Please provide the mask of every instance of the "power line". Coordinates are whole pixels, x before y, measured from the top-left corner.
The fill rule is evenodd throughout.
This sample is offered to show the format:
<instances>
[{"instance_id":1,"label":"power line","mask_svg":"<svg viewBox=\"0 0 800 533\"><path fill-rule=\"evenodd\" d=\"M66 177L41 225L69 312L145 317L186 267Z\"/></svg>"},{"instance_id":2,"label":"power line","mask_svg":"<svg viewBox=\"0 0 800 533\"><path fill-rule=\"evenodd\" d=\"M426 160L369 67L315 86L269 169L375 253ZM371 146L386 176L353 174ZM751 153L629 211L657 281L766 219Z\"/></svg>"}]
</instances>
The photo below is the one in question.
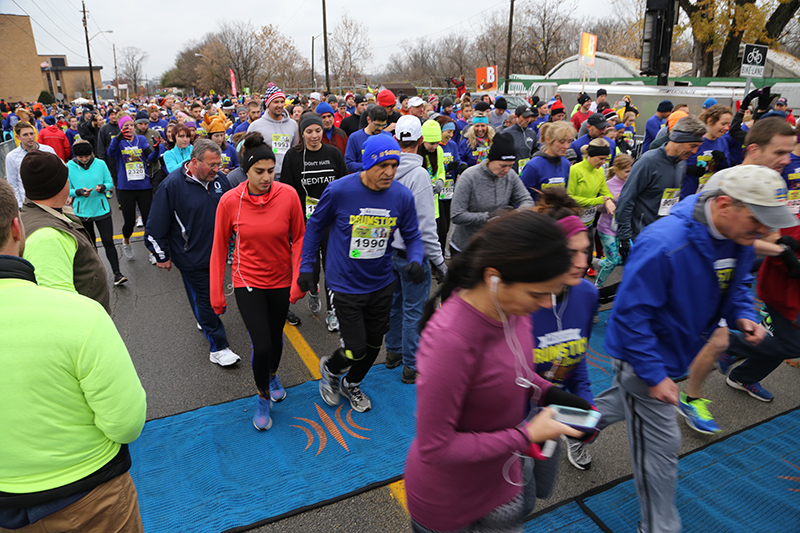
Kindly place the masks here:
<instances>
[{"instance_id":1,"label":"power line","mask_svg":"<svg viewBox=\"0 0 800 533\"><path fill-rule=\"evenodd\" d=\"M35 23L46 33L65 49L79 58L88 60L87 56L80 54L71 49L59 40L52 34L43 26L26 12L19 4L16 0L12 0L25 14L29 16L30 20Z\"/></svg>"},{"instance_id":2,"label":"power line","mask_svg":"<svg viewBox=\"0 0 800 533\"><path fill-rule=\"evenodd\" d=\"M71 35L58 23L51 18L44 9L42 9L34 0L30 0L45 16L51 22L60 30L71 39L79 44L83 44L83 43Z\"/></svg>"}]
</instances>

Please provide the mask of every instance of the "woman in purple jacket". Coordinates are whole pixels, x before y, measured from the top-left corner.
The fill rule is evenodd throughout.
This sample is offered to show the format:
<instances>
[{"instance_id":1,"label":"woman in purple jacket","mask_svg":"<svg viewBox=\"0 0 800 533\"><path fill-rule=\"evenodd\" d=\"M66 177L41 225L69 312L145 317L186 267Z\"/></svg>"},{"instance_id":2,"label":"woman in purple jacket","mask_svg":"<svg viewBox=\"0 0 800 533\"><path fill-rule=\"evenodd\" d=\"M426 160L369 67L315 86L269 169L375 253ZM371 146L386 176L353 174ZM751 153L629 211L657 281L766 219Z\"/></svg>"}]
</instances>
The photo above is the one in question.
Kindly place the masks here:
<instances>
[{"instance_id":1,"label":"woman in purple jacket","mask_svg":"<svg viewBox=\"0 0 800 533\"><path fill-rule=\"evenodd\" d=\"M522 455L538 455L535 447L565 434L579 438L581 432L553 420L553 411L539 407L555 403L589 409L589 403L550 384L535 373L532 363L531 311L550 306L552 293L561 291L571 260L561 228L550 217L528 210L511 212L492 221L474 236L466 250L455 259L440 292L443 303L437 310L432 299L426 309L417 358L418 364L416 437L408 453L405 476L409 510L415 532L483 531L520 528L536 501L553 486L555 459L536 463Z\"/></svg>"}]
</instances>

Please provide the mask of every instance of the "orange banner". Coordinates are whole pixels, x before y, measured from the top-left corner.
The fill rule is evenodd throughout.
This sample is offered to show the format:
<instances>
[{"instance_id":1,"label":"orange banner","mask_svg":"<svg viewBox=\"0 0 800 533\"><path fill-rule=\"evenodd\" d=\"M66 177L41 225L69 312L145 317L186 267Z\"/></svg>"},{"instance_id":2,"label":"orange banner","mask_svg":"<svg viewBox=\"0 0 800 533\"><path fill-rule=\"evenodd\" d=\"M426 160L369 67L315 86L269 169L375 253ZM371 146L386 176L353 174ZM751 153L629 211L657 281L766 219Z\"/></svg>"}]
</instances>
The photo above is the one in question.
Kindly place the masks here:
<instances>
[{"instance_id":1,"label":"orange banner","mask_svg":"<svg viewBox=\"0 0 800 533\"><path fill-rule=\"evenodd\" d=\"M597 36L583 31L581 34L579 58L579 64L590 67L594 66L595 55L597 44Z\"/></svg>"},{"instance_id":2,"label":"orange banner","mask_svg":"<svg viewBox=\"0 0 800 533\"><path fill-rule=\"evenodd\" d=\"M497 91L497 65L482 67L476 69L476 86L478 91Z\"/></svg>"}]
</instances>

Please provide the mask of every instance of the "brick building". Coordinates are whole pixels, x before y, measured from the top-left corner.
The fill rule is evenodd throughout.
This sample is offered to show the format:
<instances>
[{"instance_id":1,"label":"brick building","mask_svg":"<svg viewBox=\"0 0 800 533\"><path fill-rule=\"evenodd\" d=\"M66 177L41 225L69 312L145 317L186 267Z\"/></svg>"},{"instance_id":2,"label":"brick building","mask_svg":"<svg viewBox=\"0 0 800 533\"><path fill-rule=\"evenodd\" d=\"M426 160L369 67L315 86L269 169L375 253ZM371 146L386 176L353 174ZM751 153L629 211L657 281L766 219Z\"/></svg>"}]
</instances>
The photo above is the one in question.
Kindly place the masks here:
<instances>
[{"instance_id":1,"label":"brick building","mask_svg":"<svg viewBox=\"0 0 800 533\"><path fill-rule=\"evenodd\" d=\"M21 101L28 102L36 100L43 89L54 95L59 92L63 93L67 101L75 99L75 93L80 92L90 99L90 79L88 66L68 66L65 55L38 55L29 16L20 15L0 14L0 34L2 41L0 48L0 96L8 102ZM100 74L101 66L93 65L96 87L100 82Z\"/></svg>"}]
</instances>

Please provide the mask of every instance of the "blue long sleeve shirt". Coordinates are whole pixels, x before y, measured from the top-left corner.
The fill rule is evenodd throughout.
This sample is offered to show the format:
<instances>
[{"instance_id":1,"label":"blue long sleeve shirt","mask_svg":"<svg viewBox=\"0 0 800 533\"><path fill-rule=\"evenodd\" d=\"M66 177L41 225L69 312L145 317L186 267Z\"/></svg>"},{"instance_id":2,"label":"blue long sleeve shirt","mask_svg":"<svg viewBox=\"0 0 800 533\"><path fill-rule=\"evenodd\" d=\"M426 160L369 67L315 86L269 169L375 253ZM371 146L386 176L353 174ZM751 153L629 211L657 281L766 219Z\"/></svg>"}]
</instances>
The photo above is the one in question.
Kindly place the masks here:
<instances>
[{"instance_id":1,"label":"blue long sleeve shirt","mask_svg":"<svg viewBox=\"0 0 800 533\"><path fill-rule=\"evenodd\" d=\"M520 176L524 185L535 201L537 200L539 195L535 190L543 190L550 187L562 187L566 189L568 182L570 167L569 161L564 157L557 158L548 156L539 151L524 168Z\"/></svg>"},{"instance_id":2,"label":"blue long sleeve shirt","mask_svg":"<svg viewBox=\"0 0 800 533\"><path fill-rule=\"evenodd\" d=\"M143 190L152 188L148 168L147 159L152 150L146 138L140 135L135 135L131 141L125 140L120 141L118 136L113 137L107 151L107 155L115 159L117 170L117 190Z\"/></svg>"},{"instance_id":3,"label":"blue long sleeve shirt","mask_svg":"<svg viewBox=\"0 0 800 533\"><path fill-rule=\"evenodd\" d=\"M665 123L665 119L661 119L656 115L654 115L648 119L645 126L645 133L642 148L642 153L646 152L649 148L651 143L655 140L656 136L664 123Z\"/></svg>"},{"instance_id":4,"label":"blue long sleeve shirt","mask_svg":"<svg viewBox=\"0 0 800 533\"><path fill-rule=\"evenodd\" d=\"M314 263L318 260L318 251L326 228L330 227L327 256L325 265L326 283L330 289L347 294L364 294L377 291L389 285L394 279L392 267L392 238L395 231L400 231L404 241L409 262L423 263L424 257L424 247L419 230L414 198L410 189L394 181L388 189L381 191L373 191L362 184L359 173L353 173L328 184L307 224L303 246L300 272L312 272Z\"/></svg>"},{"instance_id":5,"label":"blue long sleeve shirt","mask_svg":"<svg viewBox=\"0 0 800 533\"><path fill-rule=\"evenodd\" d=\"M360 172L363 167L362 161L363 149L363 144L369 135L364 129L360 129L348 137L345 153L345 163L349 172Z\"/></svg>"}]
</instances>

